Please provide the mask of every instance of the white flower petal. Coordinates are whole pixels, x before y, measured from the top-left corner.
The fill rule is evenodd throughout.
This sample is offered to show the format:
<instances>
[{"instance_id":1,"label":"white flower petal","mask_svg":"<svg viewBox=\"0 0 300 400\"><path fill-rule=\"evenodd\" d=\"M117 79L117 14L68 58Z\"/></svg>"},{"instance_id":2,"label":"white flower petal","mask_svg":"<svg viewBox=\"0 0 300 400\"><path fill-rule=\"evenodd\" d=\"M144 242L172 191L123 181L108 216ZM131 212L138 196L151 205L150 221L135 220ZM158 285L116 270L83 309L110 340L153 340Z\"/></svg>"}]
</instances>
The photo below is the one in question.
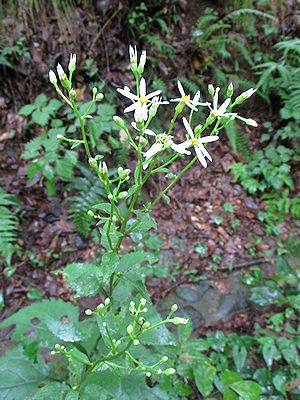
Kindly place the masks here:
<instances>
[{"instance_id":1,"label":"white flower petal","mask_svg":"<svg viewBox=\"0 0 300 400\"><path fill-rule=\"evenodd\" d=\"M207 167L207 163L202 153L198 147L196 146L194 146L195 151L198 159L199 159L200 162L203 166L205 168Z\"/></svg>"},{"instance_id":2,"label":"white flower petal","mask_svg":"<svg viewBox=\"0 0 300 400\"><path fill-rule=\"evenodd\" d=\"M124 113L130 112L136 110L137 106L138 103L134 103L124 109Z\"/></svg>"},{"instance_id":3,"label":"white flower petal","mask_svg":"<svg viewBox=\"0 0 300 400\"><path fill-rule=\"evenodd\" d=\"M181 102L181 98L176 98L174 99L170 99L171 102Z\"/></svg>"},{"instance_id":4,"label":"white flower petal","mask_svg":"<svg viewBox=\"0 0 300 400\"><path fill-rule=\"evenodd\" d=\"M189 146L185 146L185 144L187 142L183 142L185 143L178 144L173 143L171 146L172 149L177 152L181 154L184 154L189 155L192 153L186 148Z\"/></svg>"},{"instance_id":5,"label":"white flower petal","mask_svg":"<svg viewBox=\"0 0 300 400\"><path fill-rule=\"evenodd\" d=\"M216 110L217 110L218 104L218 98L220 89L218 86L215 91L213 102L213 109Z\"/></svg>"},{"instance_id":6,"label":"white flower petal","mask_svg":"<svg viewBox=\"0 0 300 400\"><path fill-rule=\"evenodd\" d=\"M229 98L225 100L218 110L217 113L219 116L223 115L226 111L231 101L231 99Z\"/></svg>"},{"instance_id":7,"label":"white flower petal","mask_svg":"<svg viewBox=\"0 0 300 400\"><path fill-rule=\"evenodd\" d=\"M149 99L160 94L162 91L163 90L157 90L145 96L148 100Z\"/></svg>"},{"instance_id":8,"label":"white flower petal","mask_svg":"<svg viewBox=\"0 0 300 400\"><path fill-rule=\"evenodd\" d=\"M212 158L211 156L206 149L202 143L198 143L198 147L200 151L201 151L204 156L205 157L211 161L212 163Z\"/></svg>"},{"instance_id":9,"label":"white flower petal","mask_svg":"<svg viewBox=\"0 0 300 400\"><path fill-rule=\"evenodd\" d=\"M187 132L191 138L194 138L194 134L192 129L185 117L183 117L183 123Z\"/></svg>"},{"instance_id":10,"label":"white flower petal","mask_svg":"<svg viewBox=\"0 0 300 400\"><path fill-rule=\"evenodd\" d=\"M198 138L198 142L201 143L208 143L213 142L218 140L220 138L217 136L212 135L214 136L207 136Z\"/></svg>"},{"instance_id":11,"label":"white flower petal","mask_svg":"<svg viewBox=\"0 0 300 400\"><path fill-rule=\"evenodd\" d=\"M186 105L194 111L196 112L199 110L192 104L193 103L189 101L189 102L186 103Z\"/></svg>"},{"instance_id":12,"label":"white flower petal","mask_svg":"<svg viewBox=\"0 0 300 400\"><path fill-rule=\"evenodd\" d=\"M160 143L154 143L149 149L147 152L143 154L146 159L147 160L148 160L159 152L163 149L163 145Z\"/></svg>"},{"instance_id":13,"label":"white flower petal","mask_svg":"<svg viewBox=\"0 0 300 400\"><path fill-rule=\"evenodd\" d=\"M133 101L138 100L138 97L134 94L130 92L130 90L118 88L117 91L124 96L132 100Z\"/></svg>"},{"instance_id":14,"label":"white flower petal","mask_svg":"<svg viewBox=\"0 0 300 400\"><path fill-rule=\"evenodd\" d=\"M144 122L145 121L147 121L148 117L148 109L146 104L142 104L141 109L142 114Z\"/></svg>"},{"instance_id":15,"label":"white flower petal","mask_svg":"<svg viewBox=\"0 0 300 400\"><path fill-rule=\"evenodd\" d=\"M192 101L193 104L197 105L198 101L199 103L200 95L200 91L198 90L195 95Z\"/></svg>"},{"instance_id":16,"label":"white flower petal","mask_svg":"<svg viewBox=\"0 0 300 400\"><path fill-rule=\"evenodd\" d=\"M150 129L145 129L145 134L152 136L156 136L155 132Z\"/></svg>"},{"instance_id":17,"label":"white flower petal","mask_svg":"<svg viewBox=\"0 0 300 400\"><path fill-rule=\"evenodd\" d=\"M146 82L144 78L141 78L140 83L140 97L145 97L146 95Z\"/></svg>"},{"instance_id":18,"label":"white flower petal","mask_svg":"<svg viewBox=\"0 0 300 400\"><path fill-rule=\"evenodd\" d=\"M134 118L136 122L142 122L144 121L143 116L142 104L140 102L136 102L138 103L135 103L135 109Z\"/></svg>"},{"instance_id":19,"label":"white flower petal","mask_svg":"<svg viewBox=\"0 0 300 400\"><path fill-rule=\"evenodd\" d=\"M185 96L185 93L182 85L180 81L178 79L177 83L179 91L181 95L181 96Z\"/></svg>"}]
</instances>

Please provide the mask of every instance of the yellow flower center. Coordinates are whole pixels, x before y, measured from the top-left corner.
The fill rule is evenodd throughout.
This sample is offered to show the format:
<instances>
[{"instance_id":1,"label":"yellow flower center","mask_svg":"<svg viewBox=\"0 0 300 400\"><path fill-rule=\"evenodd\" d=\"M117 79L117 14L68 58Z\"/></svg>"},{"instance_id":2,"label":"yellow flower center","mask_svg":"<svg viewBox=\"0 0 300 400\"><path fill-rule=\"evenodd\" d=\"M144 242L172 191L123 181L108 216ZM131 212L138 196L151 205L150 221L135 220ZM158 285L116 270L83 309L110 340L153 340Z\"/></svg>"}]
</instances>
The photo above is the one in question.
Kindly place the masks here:
<instances>
[{"instance_id":1,"label":"yellow flower center","mask_svg":"<svg viewBox=\"0 0 300 400\"><path fill-rule=\"evenodd\" d=\"M146 97L140 97L139 99L140 103L145 104L147 104L148 100Z\"/></svg>"},{"instance_id":2,"label":"yellow flower center","mask_svg":"<svg viewBox=\"0 0 300 400\"><path fill-rule=\"evenodd\" d=\"M190 95L184 95L186 96L182 96L181 101L182 103L187 104L190 100Z\"/></svg>"},{"instance_id":3,"label":"yellow flower center","mask_svg":"<svg viewBox=\"0 0 300 400\"><path fill-rule=\"evenodd\" d=\"M191 141L191 142L193 146L197 146L198 144L198 139L197 138L193 138Z\"/></svg>"}]
</instances>

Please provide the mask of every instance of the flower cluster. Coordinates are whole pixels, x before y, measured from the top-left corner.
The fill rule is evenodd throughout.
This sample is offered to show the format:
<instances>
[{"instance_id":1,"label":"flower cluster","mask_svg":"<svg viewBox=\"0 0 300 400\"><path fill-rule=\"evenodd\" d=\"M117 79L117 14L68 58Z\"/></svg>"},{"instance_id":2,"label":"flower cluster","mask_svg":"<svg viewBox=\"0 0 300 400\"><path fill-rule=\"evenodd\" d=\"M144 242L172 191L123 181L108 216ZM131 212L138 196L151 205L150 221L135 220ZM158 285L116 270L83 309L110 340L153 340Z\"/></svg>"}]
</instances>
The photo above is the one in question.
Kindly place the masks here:
<instances>
[{"instance_id":1,"label":"flower cluster","mask_svg":"<svg viewBox=\"0 0 300 400\"><path fill-rule=\"evenodd\" d=\"M117 91L133 103L124 108L125 113L134 112L134 121L132 125L134 129L138 130L140 135L137 138L140 142L142 146L148 144L148 140L145 135L151 136L154 140L153 144L143 154L146 168L149 162L155 159L163 150L170 149L179 154L184 155L191 155L190 148L193 148L198 159L205 169L207 166L207 160L212 161L212 157L205 148L208 143L214 142L219 139L218 132L231 120L236 118L251 126L257 126L257 123L252 119L239 116L237 112L232 112L233 107L240 104L252 95L257 90L251 89L243 93L232 102L233 88L232 82L229 85L227 91L227 97L221 105L218 105L220 88L209 84L208 91L212 99L212 103L208 102L200 102L200 90L191 99L191 95L186 93L180 81L177 82L180 97L169 100L178 104L175 109L175 114L171 122L168 132L162 132L156 133L148 127L153 117L155 116L160 105L170 104L169 102L161 99L162 90L157 90L147 94L146 87L146 80L142 75L146 61L146 51L143 51L138 64L138 55L136 47L129 46L129 50L131 69L135 76L137 84L137 90L134 94L127 85L123 88L118 88ZM182 119L183 125L186 131L187 140L181 143L175 143L171 131L177 118L183 111L186 106L190 111L189 122L184 116ZM199 106L205 107L209 110L209 114L203 126L199 125L193 130L191 126L193 112L197 112ZM217 128L213 129L209 136L201 136L205 129L210 126L215 121Z\"/></svg>"}]
</instances>

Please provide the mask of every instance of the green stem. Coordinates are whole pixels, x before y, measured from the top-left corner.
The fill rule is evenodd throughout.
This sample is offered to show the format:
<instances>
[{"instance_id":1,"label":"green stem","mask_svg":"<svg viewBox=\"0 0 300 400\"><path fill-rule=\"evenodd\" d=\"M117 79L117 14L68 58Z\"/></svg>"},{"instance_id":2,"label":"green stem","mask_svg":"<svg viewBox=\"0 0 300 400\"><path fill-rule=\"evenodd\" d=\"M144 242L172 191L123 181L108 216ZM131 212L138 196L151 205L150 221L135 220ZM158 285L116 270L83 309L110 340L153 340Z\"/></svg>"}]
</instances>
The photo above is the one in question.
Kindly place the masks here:
<instances>
[{"instance_id":1,"label":"green stem","mask_svg":"<svg viewBox=\"0 0 300 400\"><path fill-rule=\"evenodd\" d=\"M84 120L79 111L73 100L70 102L72 103L72 107L78 119L80 124L82 137L84 144L85 150L89 160L90 157L91 159L91 154L88 143L85 130L84 121Z\"/></svg>"}]
</instances>

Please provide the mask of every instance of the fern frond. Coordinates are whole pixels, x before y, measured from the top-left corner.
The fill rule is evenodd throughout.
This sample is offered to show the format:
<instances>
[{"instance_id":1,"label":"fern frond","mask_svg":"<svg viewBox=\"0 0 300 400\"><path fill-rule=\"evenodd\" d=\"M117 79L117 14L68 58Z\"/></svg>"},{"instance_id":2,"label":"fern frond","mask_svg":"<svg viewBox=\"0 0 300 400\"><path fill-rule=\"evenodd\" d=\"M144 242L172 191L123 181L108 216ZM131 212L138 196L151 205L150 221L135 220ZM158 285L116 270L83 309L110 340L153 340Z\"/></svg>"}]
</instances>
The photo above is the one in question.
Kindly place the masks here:
<instances>
[{"instance_id":1,"label":"fern frond","mask_svg":"<svg viewBox=\"0 0 300 400\"><path fill-rule=\"evenodd\" d=\"M95 183L94 175L86 168L82 166L79 166L82 176L78 177L75 177L71 184L67 186L68 188L76 190L78 194L69 197L68 199L71 203L70 205L69 214L74 225L77 231L85 237L87 237L90 229L91 219L87 214L88 210L92 209L92 206L100 202L105 193L102 184L98 179Z\"/></svg>"},{"instance_id":2,"label":"fern frond","mask_svg":"<svg viewBox=\"0 0 300 400\"><path fill-rule=\"evenodd\" d=\"M20 204L19 200L13 195L6 193L0 186L0 256L4 258L7 265L10 265L12 256L16 249L18 237L19 226L19 222L18 218L15 214L15 212L11 210L12 207L16 207Z\"/></svg>"},{"instance_id":3,"label":"fern frond","mask_svg":"<svg viewBox=\"0 0 300 400\"><path fill-rule=\"evenodd\" d=\"M240 130L234 120L228 125L225 127L226 133L231 145L234 152L242 154L245 159L249 161L251 154L248 144L248 140L244 133Z\"/></svg>"},{"instance_id":4,"label":"fern frond","mask_svg":"<svg viewBox=\"0 0 300 400\"><path fill-rule=\"evenodd\" d=\"M242 16L247 15L251 15L258 16L263 18L272 20L276 20L276 18L272 15L258 10L253 8L244 8L242 9L236 10L226 15L226 17L224 17L224 20L231 19L239 18Z\"/></svg>"}]
</instances>

